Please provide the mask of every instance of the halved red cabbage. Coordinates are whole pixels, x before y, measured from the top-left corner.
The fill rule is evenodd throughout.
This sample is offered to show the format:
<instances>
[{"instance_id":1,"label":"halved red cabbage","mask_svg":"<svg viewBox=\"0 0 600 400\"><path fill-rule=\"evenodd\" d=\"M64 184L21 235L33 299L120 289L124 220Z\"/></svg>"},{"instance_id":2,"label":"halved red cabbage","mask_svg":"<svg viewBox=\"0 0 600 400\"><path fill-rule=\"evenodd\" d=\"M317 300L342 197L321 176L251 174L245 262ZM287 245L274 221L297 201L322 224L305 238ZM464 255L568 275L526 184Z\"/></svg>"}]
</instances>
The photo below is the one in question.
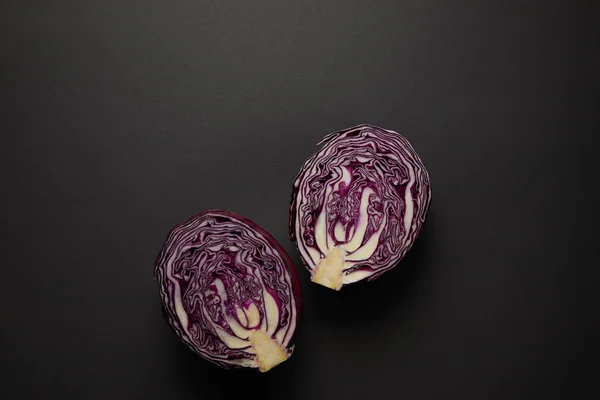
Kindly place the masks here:
<instances>
[{"instance_id":1,"label":"halved red cabbage","mask_svg":"<svg viewBox=\"0 0 600 400\"><path fill-rule=\"evenodd\" d=\"M208 210L172 228L156 260L154 276L158 282L161 301L169 324L181 340L192 350L208 360L224 368L250 367L265 372L289 358L294 348L292 341L299 322L301 306L301 294L295 266L287 253L270 234L249 219L231 212L220 210Z\"/></svg>"},{"instance_id":2,"label":"halved red cabbage","mask_svg":"<svg viewBox=\"0 0 600 400\"><path fill-rule=\"evenodd\" d=\"M291 239L295 241L304 263L310 273L312 281L332 289L340 290L342 286L365 279L373 280L397 265L411 247L421 230L430 205L431 191L429 176L421 160L408 140L395 131L364 124L326 135L316 146L324 146L305 161L294 182L291 201L289 226Z\"/></svg>"}]
</instances>

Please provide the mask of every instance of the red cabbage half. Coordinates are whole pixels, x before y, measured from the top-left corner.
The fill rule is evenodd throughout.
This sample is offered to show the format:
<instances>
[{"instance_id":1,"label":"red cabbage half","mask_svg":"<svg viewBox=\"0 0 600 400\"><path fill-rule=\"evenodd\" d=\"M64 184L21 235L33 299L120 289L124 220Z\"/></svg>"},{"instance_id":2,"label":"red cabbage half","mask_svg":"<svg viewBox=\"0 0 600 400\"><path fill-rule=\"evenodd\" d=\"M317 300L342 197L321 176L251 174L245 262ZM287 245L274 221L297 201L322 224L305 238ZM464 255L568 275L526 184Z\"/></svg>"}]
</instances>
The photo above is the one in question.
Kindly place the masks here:
<instances>
[{"instance_id":1,"label":"red cabbage half","mask_svg":"<svg viewBox=\"0 0 600 400\"><path fill-rule=\"evenodd\" d=\"M290 237L295 241L305 266L311 273L311 281L339 291L342 286L365 279L372 280L394 267L412 246L423 226L430 205L431 193L429 176L421 160L410 143L397 132L370 125L361 125L329 134L318 145L323 147L306 160L294 182L290 211Z\"/></svg>"},{"instance_id":2,"label":"red cabbage half","mask_svg":"<svg viewBox=\"0 0 600 400\"><path fill-rule=\"evenodd\" d=\"M189 348L206 359L224 368L250 367L265 372L289 358L294 348L292 341L300 319L301 299L300 287L295 266L286 252L269 233L250 220L234 213L220 210L211 210L200 214L172 228L156 260L155 271L166 319L177 335Z\"/></svg>"}]
</instances>

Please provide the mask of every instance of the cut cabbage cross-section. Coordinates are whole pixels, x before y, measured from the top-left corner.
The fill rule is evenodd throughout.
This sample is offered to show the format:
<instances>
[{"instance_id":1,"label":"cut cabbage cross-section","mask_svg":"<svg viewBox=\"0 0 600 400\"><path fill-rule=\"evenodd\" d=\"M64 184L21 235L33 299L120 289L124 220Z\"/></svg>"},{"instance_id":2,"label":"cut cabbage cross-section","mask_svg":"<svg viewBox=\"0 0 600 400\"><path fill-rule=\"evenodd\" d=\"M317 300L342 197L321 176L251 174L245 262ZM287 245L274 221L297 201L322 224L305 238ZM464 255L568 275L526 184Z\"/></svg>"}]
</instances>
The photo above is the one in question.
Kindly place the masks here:
<instances>
[{"instance_id":1,"label":"cut cabbage cross-section","mask_svg":"<svg viewBox=\"0 0 600 400\"><path fill-rule=\"evenodd\" d=\"M294 348L293 339L299 320L301 304L300 288L295 267L288 255L269 233L248 219L234 213L221 210L210 210L195 216L171 230L157 258L155 266L155 277L158 281L160 294L167 321L176 334L189 348L208 360L224 368L251 367L265 373L290 357Z\"/></svg>"},{"instance_id":2,"label":"cut cabbage cross-section","mask_svg":"<svg viewBox=\"0 0 600 400\"><path fill-rule=\"evenodd\" d=\"M361 125L329 134L319 144L323 147L306 160L294 182L290 210L290 237L295 241L305 266L311 273L311 281L338 291L345 285L365 279L373 280L396 265L411 247L422 229L429 207L431 196L429 175L421 160L410 143L397 132L370 125Z\"/></svg>"}]
</instances>

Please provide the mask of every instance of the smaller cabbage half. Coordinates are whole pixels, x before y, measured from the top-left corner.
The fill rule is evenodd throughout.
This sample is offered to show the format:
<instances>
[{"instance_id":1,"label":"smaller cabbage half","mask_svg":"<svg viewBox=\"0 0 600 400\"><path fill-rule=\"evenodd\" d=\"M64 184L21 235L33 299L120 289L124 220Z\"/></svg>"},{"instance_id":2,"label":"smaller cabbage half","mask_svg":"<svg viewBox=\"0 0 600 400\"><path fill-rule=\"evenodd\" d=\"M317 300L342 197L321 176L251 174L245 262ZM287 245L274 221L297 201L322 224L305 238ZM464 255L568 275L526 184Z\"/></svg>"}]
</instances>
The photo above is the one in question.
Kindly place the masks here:
<instances>
[{"instance_id":1,"label":"smaller cabbage half","mask_svg":"<svg viewBox=\"0 0 600 400\"><path fill-rule=\"evenodd\" d=\"M370 125L361 125L329 134L317 145L322 148L306 160L294 181L291 201L289 226L291 239L295 241L305 266L311 274L312 281L335 290L340 290L342 286L365 279L372 280L397 265L414 243L424 224L431 200L431 191L429 175L417 153L407 139L394 131Z\"/></svg>"}]
</instances>

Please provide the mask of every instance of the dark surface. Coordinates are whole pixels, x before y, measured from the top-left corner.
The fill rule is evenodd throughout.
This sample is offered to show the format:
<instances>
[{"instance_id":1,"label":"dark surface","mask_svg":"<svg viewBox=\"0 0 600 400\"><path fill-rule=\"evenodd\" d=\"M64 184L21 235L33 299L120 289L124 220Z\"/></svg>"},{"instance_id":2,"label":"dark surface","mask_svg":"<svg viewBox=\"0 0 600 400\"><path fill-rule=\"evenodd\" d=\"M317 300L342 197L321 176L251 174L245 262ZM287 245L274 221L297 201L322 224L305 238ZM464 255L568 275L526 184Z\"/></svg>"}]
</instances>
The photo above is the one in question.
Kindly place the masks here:
<instances>
[{"instance_id":1,"label":"dark surface","mask_svg":"<svg viewBox=\"0 0 600 400\"><path fill-rule=\"evenodd\" d=\"M279 399L452 399L599 399L600 272L597 254L597 136L600 131L598 3L579 1L307 1L73 1L4 1L0 6L0 146L2 279L0 285L0 399L163 399L246 398L252 393ZM322 135L360 123L375 124L402 132L418 151L431 175L433 194L431 214L423 234L402 264L371 284L348 287L337 293L311 283L302 269L305 313L294 356L267 374L227 373L200 359L181 346L162 319L152 269L155 256L171 226L207 208L227 208L245 215L273 233L300 266L298 254L286 236L291 181Z\"/></svg>"}]
</instances>

